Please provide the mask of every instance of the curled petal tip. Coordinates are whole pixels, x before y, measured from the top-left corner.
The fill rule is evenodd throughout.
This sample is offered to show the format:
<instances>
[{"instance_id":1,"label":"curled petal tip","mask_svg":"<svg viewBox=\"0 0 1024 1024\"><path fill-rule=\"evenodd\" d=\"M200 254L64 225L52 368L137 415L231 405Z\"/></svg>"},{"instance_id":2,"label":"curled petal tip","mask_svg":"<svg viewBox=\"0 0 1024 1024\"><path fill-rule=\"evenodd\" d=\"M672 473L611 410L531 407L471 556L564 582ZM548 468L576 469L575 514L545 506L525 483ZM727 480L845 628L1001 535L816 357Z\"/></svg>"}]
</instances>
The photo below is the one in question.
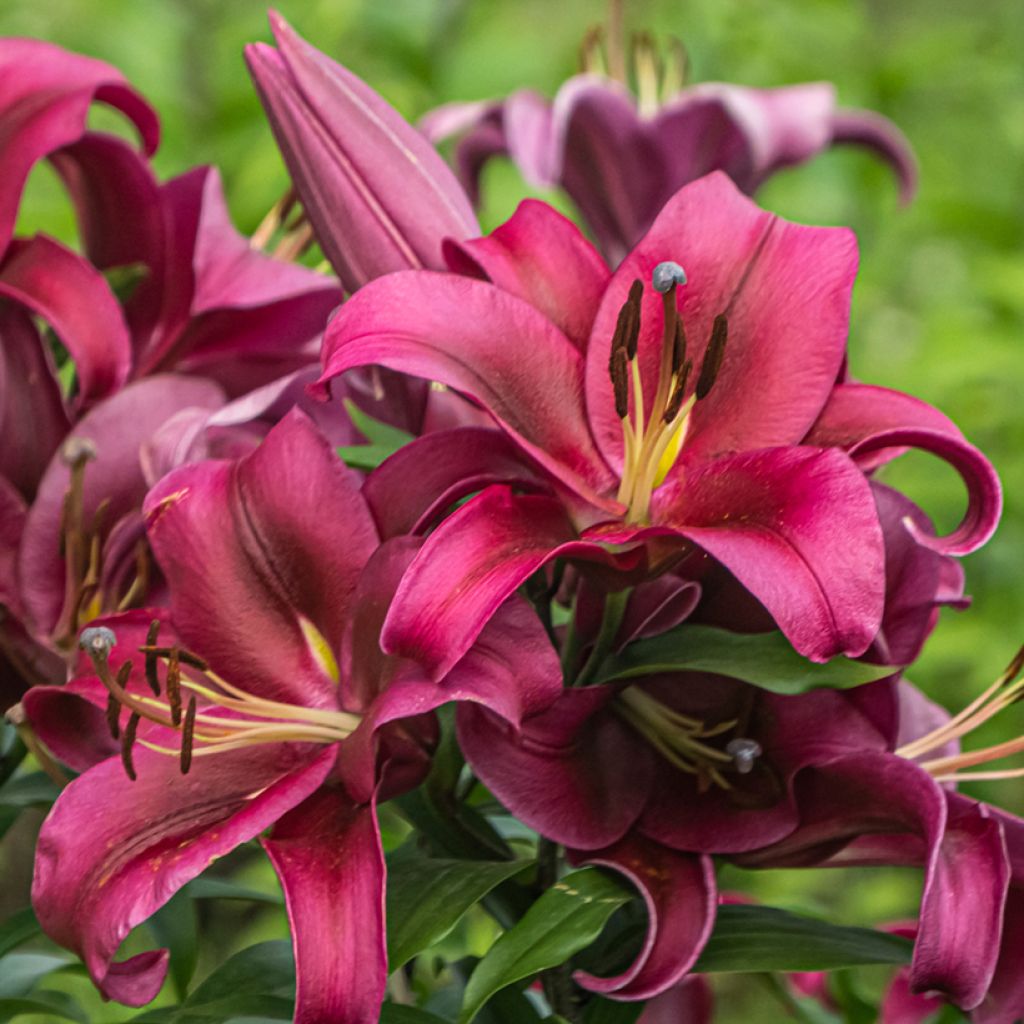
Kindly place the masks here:
<instances>
[{"instance_id":1,"label":"curled petal tip","mask_svg":"<svg viewBox=\"0 0 1024 1024\"><path fill-rule=\"evenodd\" d=\"M908 204L915 196L918 185L918 166L910 143L900 130L888 119L874 112L851 109L840 109L832 117L832 143L837 144L852 144L862 146L872 151L890 166L897 178L901 203Z\"/></svg>"}]
</instances>

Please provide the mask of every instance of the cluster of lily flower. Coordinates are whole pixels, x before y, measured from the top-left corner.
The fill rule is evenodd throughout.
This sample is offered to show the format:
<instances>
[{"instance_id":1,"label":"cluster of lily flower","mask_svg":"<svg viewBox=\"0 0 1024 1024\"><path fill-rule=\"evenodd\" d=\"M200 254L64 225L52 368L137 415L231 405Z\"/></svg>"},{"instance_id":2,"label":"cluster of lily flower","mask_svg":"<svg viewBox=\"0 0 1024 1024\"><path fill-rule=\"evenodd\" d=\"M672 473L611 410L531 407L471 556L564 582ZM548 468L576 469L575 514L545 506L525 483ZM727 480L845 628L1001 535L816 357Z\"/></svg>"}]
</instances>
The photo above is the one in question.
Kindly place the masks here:
<instances>
[{"instance_id":1,"label":"cluster of lily flower","mask_svg":"<svg viewBox=\"0 0 1024 1024\"><path fill-rule=\"evenodd\" d=\"M292 178L292 189L250 240L232 228L216 171L203 167L160 183L149 164L160 130L155 112L114 67L31 39L0 42L0 423L0 682L5 709L40 764L73 774L38 835L32 903L45 933L80 956L103 995L134 1007L154 999L168 970L165 950L114 960L123 939L215 859L259 837L284 888L297 961L296 1021L377 1022L387 982L378 805L421 784L440 738L436 709L452 704L465 769L561 863L603 866L640 891L647 909L647 939L618 975L574 974L574 988L546 990L554 1010L572 1019L591 994L648 1004L643 1022L708 1017L707 983L690 973L716 923L716 861L752 867L918 864L925 876L912 960L890 991L909 1019L924 1019L943 998L989 1024L1024 1015L1024 821L957 793L957 779L1020 775L1018 769L964 771L1017 751L1020 742L962 754L959 739L1020 696L1019 663L954 718L902 679L945 606L965 604L959 557L987 541L1000 515L1000 486L989 463L941 412L907 395L852 380L845 342L858 252L850 231L788 224L747 198L768 175L837 143L865 144L891 163L908 198L916 173L904 140L877 114L838 110L826 84L762 91L723 85L684 87L678 58L661 68L649 39L634 48L639 101L626 90L622 47L584 46L587 68L550 103L527 91L500 103L442 107L415 130L365 84L272 18L277 46L252 45L246 60ZM875 479L876 469L914 447L952 464L967 485L967 515L944 537L909 499ZM547 204L527 199L508 222L482 238L473 210L482 165L496 153L511 156L528 180L566 190L599 246ZM26 177L44 157L58 172L78 213L81 247L13 235ZM756 653L781 633L798 654L793 678L761 685ZM114 106L137 132L137 143L89 128L92 103ZM455 173L432 146L455 134ZM317 243L334 274L300 262Z\"/></svg>"}]
</instances>

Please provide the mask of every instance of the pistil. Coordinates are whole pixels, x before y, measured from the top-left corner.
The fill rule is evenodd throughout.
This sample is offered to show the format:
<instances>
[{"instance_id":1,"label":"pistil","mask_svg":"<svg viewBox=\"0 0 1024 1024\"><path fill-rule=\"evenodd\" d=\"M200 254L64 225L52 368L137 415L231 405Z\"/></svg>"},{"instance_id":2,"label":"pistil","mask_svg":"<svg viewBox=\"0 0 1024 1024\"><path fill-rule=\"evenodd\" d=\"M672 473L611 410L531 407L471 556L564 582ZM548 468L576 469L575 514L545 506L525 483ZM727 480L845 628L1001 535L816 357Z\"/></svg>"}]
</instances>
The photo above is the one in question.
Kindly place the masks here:
<instances>
[{"instance_id":1,"label":"pistil","mask_svg":"<svg viewBox=\"0 0 1024 1024\"><path fill-rule=\"evenodd\" d=\"M687 336L678 308L676 289L686 283L686 275L680 264L669 261L657 265L652 276L652 285L663 299L663 330L657 382L650 412L645 416L643 386L637 353L643 284L634 280L628 297L619 314L612 342L609 368L618 416L622 422L624 445L624 466L617 499L628 507L627 522L647 523L652 492L664 479L681 450L693 405L709 394L721 367L729 329L725 314L716 316L696 384L689 393L693 364L687 356Z\"/></svg>"},{"instance_id":2,"label":"pistil","mask_svg":"<svg viewBox=\"0 0 1024 1024\"><path fill-rule=\"evenodd\" d=\"M1024 736L978 750L924 760L920 759L967 735L1004 710L1024 697L1024 680L1020 677L1024 669L1024 647L1022 647L1006 669L995 682L960 712L943 725L925 735L897 749L895 753L903 757L915 760L938 781L1000 780L1024 777L1024 768L999 769L991 771L967 772L961 770L989 763L1024 751Z\"/></svg>"},{"instance_id":3,"label":"pistil","mask_svg":"<svg viewBox=\"0 0 1024 1024\"><path fill-rule=\"evenodd\" d=\"M201 657L176 646L158 647L159 621L151 624L146 645L140 648L146 663L145 676L153 697L128 690L133 662L125 661L115 676L108 660L117 638L109 627L90 627L82 631L79 645L89 656L99 678L109 692L107 715L112 737L121 739L122 759L129 778L136 778L131 753L141 719L178 732L182 738L178 751L140 738L136 742L149 749L180 758L182 774L189 772L193 758L265 743L295 742L328 744L345 739L360 725L361 717L351 713L294 705L255 696L215 674ZM122 732L118 723L122 707L130 712L129 722ZM162 699L158 668L161 664L165 671Z\"/></svg>"}]
</instances>

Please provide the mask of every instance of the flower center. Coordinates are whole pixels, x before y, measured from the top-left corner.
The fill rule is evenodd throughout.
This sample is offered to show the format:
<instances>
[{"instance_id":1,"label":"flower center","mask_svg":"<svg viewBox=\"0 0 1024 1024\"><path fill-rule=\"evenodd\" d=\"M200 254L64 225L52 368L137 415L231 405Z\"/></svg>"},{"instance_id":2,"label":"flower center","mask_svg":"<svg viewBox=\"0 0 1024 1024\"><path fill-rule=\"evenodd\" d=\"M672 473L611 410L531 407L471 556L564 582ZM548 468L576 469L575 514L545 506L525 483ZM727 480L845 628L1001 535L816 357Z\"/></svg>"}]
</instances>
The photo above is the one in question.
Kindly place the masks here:
<instances>
[{"instance_id":1,"label":"flower center","mask_svg":"<svg viewBox=\"0 0 1024 1024\"><path fill-rule=\"evenodd\" d=\"M687 338L676 300L676 288L686 283L685 271L677 262L662 262L655 267L651 283L663 299L664 325L656 391L649 415L645 415L643 384L637 355L643 283L636 279L619 313L612 342L609 369L617 412L622 424L624 444L624 466L617 499L628 507L626 522L643 524L648 521L652 491L664 480L682 448L692 408L710 393L721 367L728 335L728 322L724 313L716 316L694 388L686 395L693 365L687 354Z\"/></svg>"},{"instance_id":2,"label":"flower center","mask_svg":"<svg viewBox=\"0 0 1024 1024\"><path fill-rule=\"evenodd\" d=\"M999 713L1024 697L1024 680L1020 677L1024 666L1024 647L1022 647L1001 676L963 710L937 729L897 749L895 753L905 758L917 760L968 734ZM973 751L919 761L920 766L940 782L952 781L999 780L1024 777L1024 768L1002 769L972 772L961 770L989 763L1024 751L1024 737L1018 737L1008 741Z\"/></svg>"},{"instance_id":3,"label":"flower center","mask_svg":"<svg viewBox=\"0 0 1024 1024\"><path fill-rule=\"evenodd\" d=\"M616 713L655 748L672 765L685 773L696 776L699 792L706 792L713 784L728 791L733 786L723 773L730 770L742 775L749 774L763 750L755 740L738 736L729 740L723 749L710 745L707 740L722 737L736 728L738 722L735 718L710 727L699 719L675 711L644 691L633 686L618 694L612 706Z\"/></svg>"},{"instance_id":4,"label":"flower center","mask_svg":"<svg viewBox=\"0 0 1024 1024\"><path fill-rule=\"evenodd\" d=\"M54 632L54 640L60 648L70 650L82 624L95 618L105 609L121 611L129 608L146 595L150 580L150 559L148 545L141 538L135 547L135 573L123 594L105 594L101 587L103 567L103 551L102 534L110 502L105 498L88 521L84 509L84 490L86 466L98 455L95 445L88 438L72 437L64 443L60 454L70 470L70 480L63 502L61 516L61 552L65 565L64 604Z\"/></svg>"},{"instance_id":5,"label":"flower center","mask_svg":"<svg viewBox=\"0 0 1024 1024\"><path fill-rule=\"evenodd\" d=\"M134 664L127 659L114 674L108 658L117 638L109 627L88 627L81 632L80 645L93 662L97 675L108 690L107 721L113 738L121 740L122 760L129 778L137 778L131 758L138 726L143 719L181 734L179 751L139 738L141 746L179 758L183 775L189 771L193 758L268 743L294 742L331 744L347 738L362 722L359 715L280 702L259 697L234 685L213 672L202 658L178 646L161 646L157 643L160 625L156 619L150 625L145 645L139 649L144 656L144 671L152 696L129 692L127 686ZM120 718L122 707L131 713L125 728L121 729Z\"/></svg>"}]
</instances>

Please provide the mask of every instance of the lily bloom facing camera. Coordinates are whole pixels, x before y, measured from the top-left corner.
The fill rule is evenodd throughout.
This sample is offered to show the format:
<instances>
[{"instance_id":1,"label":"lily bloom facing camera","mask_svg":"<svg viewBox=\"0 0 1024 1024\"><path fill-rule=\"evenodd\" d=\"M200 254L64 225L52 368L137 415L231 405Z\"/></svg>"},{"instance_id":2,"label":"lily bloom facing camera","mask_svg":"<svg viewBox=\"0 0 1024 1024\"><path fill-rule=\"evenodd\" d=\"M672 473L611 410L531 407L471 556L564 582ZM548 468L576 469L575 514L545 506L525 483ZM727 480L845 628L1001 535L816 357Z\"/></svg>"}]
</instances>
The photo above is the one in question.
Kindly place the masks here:
<instances>
[{"instance_id":1,"label":"lily bloom facing camera","mask_svg":"<svg viewBox=\"0 0 1024 1024\"><path fill-rule=\"evenodd\" d=\"M122 939L218 857L273 827L263 841L284 889L298 965L297 1020L376 1024L386 978L383 909L384 868L375 804L419 783L427 768L437 729L430 711L448 701L481 700L510 722L549 703L559 692L558 661L537 619L517 598L507 604L471 651L439 682L429 681L415 663L383 655L377 642L383 612L418 542L395 540L381 546L353 475L301 413L292 413L252 453L238 460L199 463L173 472L148 496L146 509L149 537L170 590L170 612L141 610L103 619L83 631L81 669L68 686L35 688L24 697L24 714L53 754L83 773L60 796L40 833L32 901L49 936L79 953L104 996L139 1006L156 996L167 970L167 951L144 952L120 963L113 960Z\"/></svg>"}]
</instances>

